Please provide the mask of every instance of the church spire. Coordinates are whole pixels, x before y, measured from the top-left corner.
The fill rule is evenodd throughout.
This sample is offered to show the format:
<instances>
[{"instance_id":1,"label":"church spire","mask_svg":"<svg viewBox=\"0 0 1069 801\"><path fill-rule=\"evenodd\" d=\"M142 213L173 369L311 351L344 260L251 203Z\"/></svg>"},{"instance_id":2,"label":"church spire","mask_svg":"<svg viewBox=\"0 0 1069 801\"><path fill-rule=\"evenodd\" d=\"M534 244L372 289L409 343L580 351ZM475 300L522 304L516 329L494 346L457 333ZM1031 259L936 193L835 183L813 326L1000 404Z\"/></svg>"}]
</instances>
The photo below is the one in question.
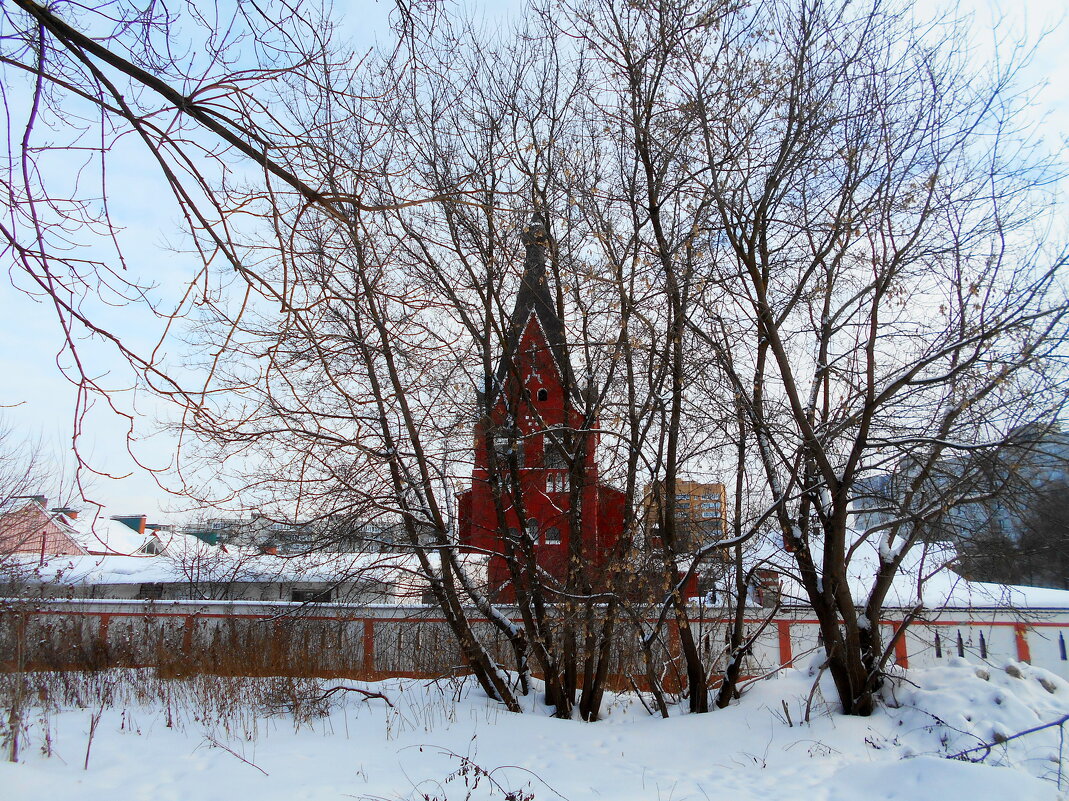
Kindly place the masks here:
<instances>
[{"instance_id":1,"label":"church spire","mask_svg":"<svg viewBox=\"0 0 1069 801\"><path fill-rule=\"evenodd\" d=\"M537 314L545 331L547 324L559 326L555 304L549 290L546 272L546 262L548 242L548 235L541 215L536 213L521 234L521 240L525 247L525 263L512 320L512 327L523 327L532 311Z\"/></svg>"},{"instance_id":2,"label":"church spire","mask_svg":"<svg viewBox=\"0 0 1069 801\"><path fill-rule=\"evenodd\" d=\"M543 335L561 374L563 385L573 387L563 325L557 313L555 301L549 289L547 273L547 254L549 239L544 220L540 212L536 212L521 233L521 240L525 247L524 271L520 283L497 376L499 386L503 386L511 364L517 355L520 340L532 315L536 316Z\"/></svg>"}]
</instances>

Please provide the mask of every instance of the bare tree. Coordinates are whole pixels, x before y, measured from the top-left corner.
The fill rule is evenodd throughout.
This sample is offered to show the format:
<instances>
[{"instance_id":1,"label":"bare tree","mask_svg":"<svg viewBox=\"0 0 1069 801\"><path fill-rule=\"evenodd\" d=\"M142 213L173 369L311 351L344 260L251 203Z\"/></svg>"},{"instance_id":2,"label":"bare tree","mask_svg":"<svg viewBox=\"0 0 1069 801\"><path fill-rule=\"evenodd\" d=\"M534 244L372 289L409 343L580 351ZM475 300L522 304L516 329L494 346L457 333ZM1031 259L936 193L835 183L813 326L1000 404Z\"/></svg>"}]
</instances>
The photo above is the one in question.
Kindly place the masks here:
<instances>
[{"instance_id":1,"label":"bare tree","mask_svg":"<svg viewBox=\"0 0 1069 801\"><path fill-rule=\"evenodd\" d=\"M134 427L134 414L111 393L117 380L135 383L201 414L210 414L199 393L206 380L165 355L179 320L221 299L213 277L216 265L284 307L290 288L265 284L257 271L263 250L249 244L271 236L272 209L295 211L311 203L335 216L372 206L361 198L358 165L341 195L332 195L307 168L321 159L316 140L296 127L303 104L332 91L342 96L347 77L360 69L361 58L346 49L335 35L333 22L311 6L286 3L222 5L147 3L125 0L96 4L47 6L30 0L17 0L2 8L1 62L8 143L1 174L6 208L0 228L3 254L16 266L11 278L20 289L43 300L54 315L65 341L57 363L77 388L76 429L93 401L102 401ZM191 270L182 283L161 289L159 276L130 266L122 221L111 213L123 191L114 161L130 154L147 156L150 168L143 181L157 187L160 203L171 202L185 229L184 249L192 251ZM141 347L116 318L115 307L136 311L143 329L154 325L160 341ZM413 3L398 4L397 29L402 37L413 13ZM117 360L129 366L131 374L105 380ZM334 77L326 86L318 82L324 72ZM407 202L394 197L386 206Z\"/></svg>"},{"instance_id":2,"label":"bare tree","mask_svg":"<svg viewBox=\"0 0 1069 801\"><path fill-rule=\"evenodd\" d=\"M39 564L50 551L48 537L41 532L42 517L55 514L52 510L70 512L68 505L77 494L66 476L62 460L54 458L40 440L22 436L0 418L0 586L3 594L13 598L21 593L28 579L35 577Z\"/></svg>"},{"instance_id":3,"label":"bare tree","mask_svg":"<svg viewBox=\"0 0 1069 801\"><path fill-rule=\"evenodd\" d=\"M694 323L701 335L752 367L733 379L736 395L744 402L764 467L769 501L818 619L841 702L848 713L868 714L894 641L885 642L879 628L884 601L908 550L922 541L927 524L949 506L968 502L975 483L971 465L953 483L928 480L943 460L999 443L1022 421L1051 419L1064 403L1064 374L1060 368L1066 318L1061 252L1036 246L1044 165L1019 162L1008 71L985 80L968 70L960 32L941 26L918 30L909 11L874 4L764 3L760 12L772 21L742 36L735 69L717 94L695 92L691 101L700 117L709 189L714 195L723 292ZM852 504L877 475L894 476L885 522L860 532L851 524ZM847 567L869 547L878 553L873 577L864 586L850 586ZM695 60L697 85L718 77Z\"/></svg>"},{"instance_id":4,"label":"bare tree","mask_svg":"<svg viewBox=\"0 0 1069 801\"><path fill-rule=\"evenodd\" d=\"M1066 316L1061 257L1034 246L1048 205L1039 190L1048 175L1012 130L1012 69L985 79L969 70L957 27L916 28L908 8L815 0L767 0L743 6L687 0L577 0L539 8L515 37L494 39L446 16L403 15L401 47L360 66L338 48L318 18L290 13L282 25L259 16L233 19L257 43L260 60L246 71L227 61L229 38L208 38L207 64L155 63L170 17L120 14L106 46L30 0L17 0L8 65L33 75L35 98L22 128L29 143L52 92L70 92L88 103L105 131L131 131L150 147L208 264L221 258L237 277L237 293L206 266L195 294L205 383L195 393L112 337L152 387L187 405L186 427L209 444L196 454L223 468L245 497L273 499L314 517L337 513L395 516L482 688L516 711L533 663L558 714L596 719L620 626L633 625L647 657L647 677L666 715L654 652L668 631L678 632L691 710L706 711L711 667L701 651L684 587L711 551L733 549L774 523L819 619L831 672L846 712L868 714L893 646L880 633L882 604L906 555L944 508L970 500L969 481L931 482L944 460L995 445L1020 423L1057 415L1065 398L1061 354ZM622 535L598 576L571 539L563 574L547 574L530 542L522 447L567 467L569 501L560 511L570 531L583 531L597 448L622 494ZM54 303L64 325L95 326L65 294L85 273L56 254L69 225L111 224L41 186L27 143L6 173L13 214L8 249ZM486 455L497 535L507 562L520 624L476 581L458 554L456 496L474 472L470 433L492 423L503 437ZM538 302L562 333L552 343L567 398L560 420L546 420L522 390L512 300L532 278L542 287ZM730 539L692 547L676 528L675 483L686 473L715 469L735 478L735 514ZM724 704L752 641L741 612L749 579L739 563L732 583L736 594ZM857 497L888 475L895 485L879 523L861 532L850 521ZM665 490L656 548L644 536L640 498L656 485ZM860 588L847 583L848 566L870 545L879 556L871 582ZM198 153L216 165L246 164L240 180L213 181ZM652 552L657 577L641 588L636 565ZM494 637L506 640L517 679L503 672Z\"/></svg>"}]
</instances>

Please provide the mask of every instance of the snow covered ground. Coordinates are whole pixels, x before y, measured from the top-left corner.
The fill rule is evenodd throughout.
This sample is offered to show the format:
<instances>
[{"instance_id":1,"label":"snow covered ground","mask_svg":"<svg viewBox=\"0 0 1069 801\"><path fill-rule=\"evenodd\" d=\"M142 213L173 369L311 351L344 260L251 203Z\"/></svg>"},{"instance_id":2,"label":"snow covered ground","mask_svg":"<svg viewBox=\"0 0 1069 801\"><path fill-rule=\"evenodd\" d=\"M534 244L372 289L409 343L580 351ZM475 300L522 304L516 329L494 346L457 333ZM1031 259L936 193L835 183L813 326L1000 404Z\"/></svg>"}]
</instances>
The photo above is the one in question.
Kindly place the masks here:
<instances>
[{"instance_id":1,"label":"snow covered ground","mask_svg":"<svg viewBox=\"0 0 1069 801\"><path fill-rule=\"evenodd\" d=\"M888 704L867 720L835 714L826 677L813 697L810 724L803 723L813 678L809 671L791 670L753 685L738 705L706 715L680 715L666 721L648 716L634 696L615 699L604 721L595 724L551 719L532 696L532 715L506 713L470 685L393 680L376 684L348 682L296 683L285 680L217 679L167 682L128 671L92 680L112 694L111 707L72 708L94 695L67 679L56 679L47 694L61 707L47 714L38 706L30 710L19 764L0 763L0 798L99 801L116 799L300 801L304 799L598 799L658 801L803 799L810 801L1066 799L1069 776L1058 790L1059 766L1069 772L1069 742L1062 748L1057 726L996 745L981 765L945 758L1069 715L1069 683L1045 671L1013 662L1005 668L981 668L953 659L947 666L907 672L884 693ZM352 692L336 692L318 707L298 705L296 722L291 701L314 688L340 684L381 693L394 705ZM90 739L93 716L100 716Z\"/></svg>"}]
</instances>

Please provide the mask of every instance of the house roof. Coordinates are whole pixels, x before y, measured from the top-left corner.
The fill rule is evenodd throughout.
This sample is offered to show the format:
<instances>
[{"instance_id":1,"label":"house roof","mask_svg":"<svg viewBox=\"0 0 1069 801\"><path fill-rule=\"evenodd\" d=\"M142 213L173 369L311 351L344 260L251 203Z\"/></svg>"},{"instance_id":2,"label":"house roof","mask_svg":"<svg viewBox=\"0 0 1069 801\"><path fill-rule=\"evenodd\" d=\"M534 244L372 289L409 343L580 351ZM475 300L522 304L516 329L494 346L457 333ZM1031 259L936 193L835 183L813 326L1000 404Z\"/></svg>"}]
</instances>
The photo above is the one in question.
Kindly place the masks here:
<instances>
[{"instance_id":1,"label":"house roof","mask_svg":"<svg viewBox=\"0 0 1069 801\"><path fill-rule=\"evenodd\" d=\"M79 586L153 583L166 584L209 583L330 583L353 581L378 581L400 586L420 584L418 560L413 555L358 553L319 553L290 557L259 553L256 549L214 547L188 535L173 535L163 554L151 559L120 555L53 557L40 566L32 559L34 569L32 579L34 583Z\"/></svg>"},{"instance_id":2,"label":"house roof","mask_svg":"<svg viewBox=\"0 0 1069 801\"><path fill-rule=\"evenodd\" d=\"M41 497L17 498L0 506L0 552L17 553L28 552L50 554L68 554L85 550L74 524L74 519L66 514L49 510Z\"/></svg>"},{"instance_id":3,"label":"house roof","mask_svg":"<svg viewBox=\"0 0 1069 801\"><path fill-rule=\"evenodd\" d=\"M153 554L145 550L149 544L161 541L155 531L140 532L118 519L102 507L93 507L79 515L68 509L51 509L37 497L26 499L17 499L0 507L0 536L5 535L10 539L12 531L33 534L43 527L47 528L49 538L45 545L45 553L64 553L55 548L61 541L70 547L67 551L80 549L92 555L109 555L148 556ZM139 516L127 516L129 520L144 519ZM40 552L40 544L29 550ZM15 548L16 552L27 549Z\"/></svg>"},{"instance_id":4,"label":"house roof","mask_svg":"<svg viewBox=\"0 0 1069 801\"><path fill-rule=\"evenodd\" d=\"M91 554L102 554L131 556L136 555L145 556L144 549L148 543L159 538L152 532L140 533L121 521L113 519L107 511L101 508L94 513L88 513L75 519L64 516L75 533L75 539Z\"/></svg>"}]
</instances>

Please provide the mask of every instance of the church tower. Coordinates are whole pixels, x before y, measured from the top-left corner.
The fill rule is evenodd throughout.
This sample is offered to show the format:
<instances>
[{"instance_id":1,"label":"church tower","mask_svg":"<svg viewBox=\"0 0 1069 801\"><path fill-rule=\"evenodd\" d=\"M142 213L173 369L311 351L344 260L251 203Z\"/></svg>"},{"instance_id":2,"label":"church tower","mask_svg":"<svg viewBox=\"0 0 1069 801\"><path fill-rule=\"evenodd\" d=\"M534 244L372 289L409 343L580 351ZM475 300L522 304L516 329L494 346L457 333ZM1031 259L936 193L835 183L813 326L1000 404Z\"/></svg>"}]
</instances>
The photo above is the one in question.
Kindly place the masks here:
<instances>
[{"instance_id":1,"label":"church tower","mask_svg":"<svg viewBox=\"0 0 1069 801\"><path fill-rule=\"evenodd\" d=\"M477 424L471 488L458 496L460 546L489 555L488 576L491 594L505 602L514 596L505 554L533 552L538 568L563 582L570 554L576 556L587 571L596 571L620 536L623 524L624 494L601 483L598 478L596 421L585 421L582 401L569 360L564 328L548 285L547 264L548 235L542 219L536 215L521 236L526 249L524 269L496 372L488 378L479 408L490 412ZM582 522L572 531L575 519Z\"/></svg>"}]
</instances>

